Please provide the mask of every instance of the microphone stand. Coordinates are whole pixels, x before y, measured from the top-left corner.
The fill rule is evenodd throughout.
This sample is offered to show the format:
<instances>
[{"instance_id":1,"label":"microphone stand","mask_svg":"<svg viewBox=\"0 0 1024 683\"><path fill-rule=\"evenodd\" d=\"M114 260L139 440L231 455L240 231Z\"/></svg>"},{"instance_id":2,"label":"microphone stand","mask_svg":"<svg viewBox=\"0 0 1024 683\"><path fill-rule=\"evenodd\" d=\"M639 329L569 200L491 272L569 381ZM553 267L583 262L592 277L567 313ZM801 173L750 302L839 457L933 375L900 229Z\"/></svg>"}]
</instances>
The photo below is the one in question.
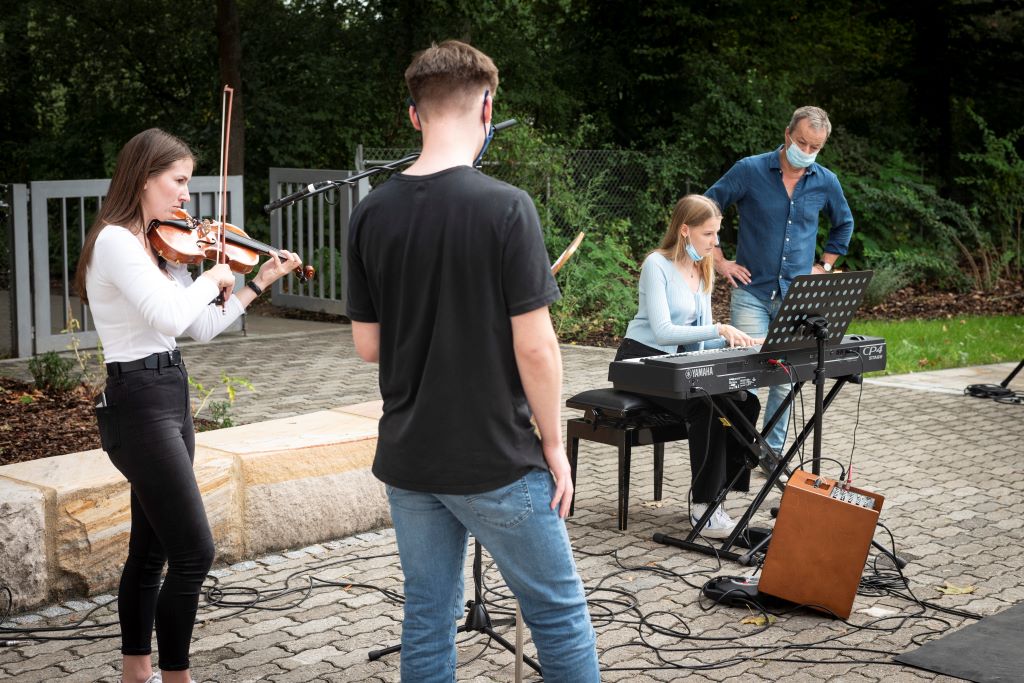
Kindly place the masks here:
<instances>
[{"instance_id":1,"label":"microphone stand","mask_svg":"<svg viewBox=\"0 0 1024 683\"><path fill-rule=\"evenodd\" d=\"M346 185L353 185L360 180L382 172L396 169L414 161L420 156L420 152L415 152L390 163L369 168L362 172L344 179L323 181L316 183L310 183L306 187L286 196L272 201L264 205L263 210L268 214L275 210L283 208L303 199L315 196L336 188ZM513 118L497 124L492 124L492 134L517 124L517 120Z\"/></svg>"},{"instance_id":2,"label":"microphone stand","mask_svg":"<svg viewBox=\"0 0 1024 683\"><path fill-rule=\"evenodd\" d=\"M324 181L309 184L304 188L286 196L270 202L264 205L263 209L266 214L278 209L283 208L303 199L311 197L345 185L352 185L360 180L385 171L393 170L417 159L421 153L416 152L388 164L372 167L362 172L345 179Z\"/></svg>"}]
</instances>

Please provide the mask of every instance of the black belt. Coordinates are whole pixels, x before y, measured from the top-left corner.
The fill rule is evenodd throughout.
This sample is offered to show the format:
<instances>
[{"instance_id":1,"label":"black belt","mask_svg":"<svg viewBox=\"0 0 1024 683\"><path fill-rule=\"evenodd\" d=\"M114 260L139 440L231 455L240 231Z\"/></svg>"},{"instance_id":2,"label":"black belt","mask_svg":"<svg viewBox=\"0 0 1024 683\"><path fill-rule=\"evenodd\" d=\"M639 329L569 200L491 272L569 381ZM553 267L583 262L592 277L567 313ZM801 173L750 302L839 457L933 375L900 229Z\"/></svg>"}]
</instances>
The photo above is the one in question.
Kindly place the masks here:
<instances>
[{"instance_id":1,"label":"black belt","mask_svg":"<svg viewBox=\"0 0 1024 683\"><path fill-rule=\"evenodd\" d=\"M106 364L108 376L116 377L121 374L146 369L156 369L173 366L178 366L182 364L181 354L179 348L168 352L158 352L137 360L122 362L112 362Z\"/></svg>"}]
</instances>

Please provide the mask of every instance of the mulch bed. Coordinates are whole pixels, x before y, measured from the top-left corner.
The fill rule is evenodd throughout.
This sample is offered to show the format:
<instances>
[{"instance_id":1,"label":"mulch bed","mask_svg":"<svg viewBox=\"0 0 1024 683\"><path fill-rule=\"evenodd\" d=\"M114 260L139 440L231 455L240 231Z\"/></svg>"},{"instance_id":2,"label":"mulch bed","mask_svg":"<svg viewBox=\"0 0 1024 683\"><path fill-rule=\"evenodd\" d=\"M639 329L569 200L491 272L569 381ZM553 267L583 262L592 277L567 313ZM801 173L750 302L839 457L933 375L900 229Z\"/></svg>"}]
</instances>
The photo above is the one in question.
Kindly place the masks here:
<instances>
[{"instance_id":1,"label":"mulch bed","mask_svg":"<svg viewBox=\"0 0 1024 683\"><path fill-rule=\"evenodd\" d=\"M46 394L35 388L33 384L0 376L0 466L61 454L71 453L99 448L100 442L92 407L91 392L82 385L68 392ZM217 426L214 422L200 418L195 421L197 430L202 431Z\"/></svg>"},{"instance_id":2,"label":"mulch bed","mask_svg":"<svg viewBox=\"0 0 1024 683\"><path fill-rule=\"evenodd\" d=\"M0 376L0 465L26 461L48 456L100 448L89 392L81 387L64 394L48 395L36 390L32 384ZM887 320L948 318L970 315L1024 315L1024 288L1020 282L1003 281L993 292L964 294L933 291L911 287L901 290L879 305L862 310L858 318ZM278 308L263 300L250 312L259 315L331 322L348 322L343 316ZM728 320L729 285L718 277L715 296L715 320ZM608 330L574 342L581 344L610 347L618 346L619 338ZM197 419L197 429L201 431L216 426L211 422Z\"/></svg>"},{"instance_id":3,"label":"mulch bed","mask_svg":"<svg viewBox=\"0 0 1024 683\"><path fill-rule=\"evenodd\" d=\"M0 376L0 466L53 455L99 448L99 438L92 411L92 405L87 390L81 386L70 392L57 394L45 394L30 384Z\"/></svg>"}]
</instances>

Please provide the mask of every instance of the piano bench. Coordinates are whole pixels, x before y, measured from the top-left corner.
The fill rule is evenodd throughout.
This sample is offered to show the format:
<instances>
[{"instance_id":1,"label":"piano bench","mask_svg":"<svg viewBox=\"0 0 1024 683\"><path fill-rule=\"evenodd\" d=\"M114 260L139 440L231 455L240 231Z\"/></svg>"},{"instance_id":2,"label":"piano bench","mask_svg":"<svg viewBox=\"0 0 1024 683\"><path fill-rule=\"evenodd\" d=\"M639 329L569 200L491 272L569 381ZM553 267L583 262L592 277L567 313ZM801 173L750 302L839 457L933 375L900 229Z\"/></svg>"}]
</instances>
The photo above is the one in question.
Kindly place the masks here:
<instances>
[{"instance_id":1,"label":"piano bench","mask_svg":"<svg viewBox=\"0 0 1024 683\"><path fill-rule=\"evenodd\" d=\"M642 396L613 389L595 389L579 393L566 401L566 406L585 411L584 417L568 419L567 434L572 481L575 487L580 439L618 446L618 530L626 530L629 496L631 450L633 446L654 445L654 500L661 500L664 463L664 443L687 439L686 422ZM574 513L575 492L570 508L570 515Z\"/></svg>"}]
</instances>

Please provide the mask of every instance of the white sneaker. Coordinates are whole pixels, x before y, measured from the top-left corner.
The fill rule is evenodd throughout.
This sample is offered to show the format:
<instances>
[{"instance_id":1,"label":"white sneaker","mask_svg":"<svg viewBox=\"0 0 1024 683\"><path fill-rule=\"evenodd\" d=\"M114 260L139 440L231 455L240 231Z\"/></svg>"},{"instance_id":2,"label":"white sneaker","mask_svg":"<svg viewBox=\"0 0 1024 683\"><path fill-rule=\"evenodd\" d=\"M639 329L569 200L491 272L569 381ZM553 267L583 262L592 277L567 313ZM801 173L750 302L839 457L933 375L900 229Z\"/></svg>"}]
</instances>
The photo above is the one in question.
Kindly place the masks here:
<instances>
[{"instance_id":1,"label":"white sneaker","mask_svg":"<svg viewBox=\"0 0 1024 683\"><path fill-rule=\"evenodd\" d=\"M733 531L737 523L728 515L723 506L719 505L714 511L703 528L699 530L699 535L709 538L726 539ZM695 527L707 509L707 504L695 503L691 507L691 525Z\"/></svg>"},{"instance_id":2,"label":"white sneaker","mask_svg":"<svg viewBox=\"0 0 1024 683\"><path fill-rule=\"evenodd\" d=\"M159 671L153 673L148 677L144 683L162 683L161 675ZM124 679L122 675L121 681L123 683Z\"/></svg>"}]
</instances>

